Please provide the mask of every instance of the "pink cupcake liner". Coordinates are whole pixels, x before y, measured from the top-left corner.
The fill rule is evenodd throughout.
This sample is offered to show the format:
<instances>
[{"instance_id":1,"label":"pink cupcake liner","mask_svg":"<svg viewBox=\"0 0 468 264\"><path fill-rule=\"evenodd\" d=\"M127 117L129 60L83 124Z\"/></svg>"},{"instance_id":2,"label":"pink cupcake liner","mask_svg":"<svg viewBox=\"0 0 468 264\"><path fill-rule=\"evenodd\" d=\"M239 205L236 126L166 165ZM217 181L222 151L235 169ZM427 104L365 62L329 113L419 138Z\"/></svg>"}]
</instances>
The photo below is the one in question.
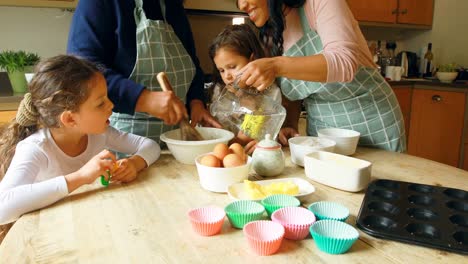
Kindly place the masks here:
<instances>
[{"instance_id":1,"label":"pink cupcake liner","mask_svg":"<svg viewBox=\"0 0 468 264\"><path fill-rule=\"evenodd\" d=\"M284 207L274 212L271 217L273 222L280 223L285 229L285 233L284 238L292 240L301 240L307 237L309 233L309 229L312 224L315 223L316 219L313 213L305 208L299 207Z\"/></svg>"},{"instance_id":2,"label":"pink cupcake liner","mask_svg":"<svg viewBox=\"0 0 468 264\"><path fill-rule=\"evenodd\" d=\"M243 231L249 245L253 252L257 254L262 256L271 255L277 252L281 245L285 232L284 228L281 224L271 221L262 220L251 222L245 225Z\"/></svg>"},{"instance_id":3,"label":"pink cupcake liner","mask_svg":"<svg viewBox=\"0 0 468 264\"><path fill-rule=\"evenodd\" d=\"M224 209L212 206L207 207L196 208L189 211L188 214L193 230L197 233L203 236L210 236L215 235L221 232L221 231L225 216Z\"/></svg>"}]
</instances>

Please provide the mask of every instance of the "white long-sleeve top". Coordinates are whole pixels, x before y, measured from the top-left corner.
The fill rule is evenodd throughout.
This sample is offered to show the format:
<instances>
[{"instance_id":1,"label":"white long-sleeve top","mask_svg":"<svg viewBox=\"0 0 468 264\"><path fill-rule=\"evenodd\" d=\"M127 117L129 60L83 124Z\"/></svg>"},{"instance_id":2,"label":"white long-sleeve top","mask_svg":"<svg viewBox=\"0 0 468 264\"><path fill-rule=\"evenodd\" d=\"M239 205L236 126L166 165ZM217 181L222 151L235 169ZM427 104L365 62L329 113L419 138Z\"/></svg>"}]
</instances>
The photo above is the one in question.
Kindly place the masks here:
<instances>
[{"instance_id":1,"label":"white long-sleeve top","mask_svg":"<svg viewBox=\"0 0 468 264\"><path fill-rule=\"evenodd\" d=\"M67 184L64 176L78 170L98 153L105 149L142 157L148 166L155 162L160 157L160 147L156 142L150 139L120 131L110 126L105 133L97 135L89 135L86 151L75 157L71 157L65 154L56 144L52 137L49 129L42 129L18 143L13 159L3 179L0 183L0 225L15 221L23 214L49 205L67 196L68 192Z\"/></svg>"}]
</instances>

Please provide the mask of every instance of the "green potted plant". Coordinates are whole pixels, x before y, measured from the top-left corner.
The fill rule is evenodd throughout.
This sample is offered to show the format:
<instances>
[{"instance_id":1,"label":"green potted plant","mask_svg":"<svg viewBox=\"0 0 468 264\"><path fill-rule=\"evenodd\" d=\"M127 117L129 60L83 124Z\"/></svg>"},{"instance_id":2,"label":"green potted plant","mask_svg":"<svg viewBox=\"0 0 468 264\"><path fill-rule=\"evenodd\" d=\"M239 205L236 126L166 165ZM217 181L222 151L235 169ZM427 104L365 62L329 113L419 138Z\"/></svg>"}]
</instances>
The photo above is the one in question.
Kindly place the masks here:
<instances>
[{"instance_id":1,"label":"green potted plant","mask_svg":"<svg viewBox=\"0 0 468 264\"><path fill-rule=\"evenodd\" d=\"M27 82L25 76L25 72L29 70L33 66L41 59L36 53L31 53L20 50L21 51L6 51L0 52L0 67L7 71L11 84L14 93L16 94L27 93Z\"/></svg>"},{"instance_id":2,"label":"green potted plant","mask_svg":"<svg viewBox=\"0 0 468 264\"><path fill-rule=\"evenodd\" d=\"M436 75L438 79L442 82L447 83L451 83L457 77L458 73L458 67L455 63L452 63L448 64L444 64L439 66Z\"/></svg>"}]
</instances>

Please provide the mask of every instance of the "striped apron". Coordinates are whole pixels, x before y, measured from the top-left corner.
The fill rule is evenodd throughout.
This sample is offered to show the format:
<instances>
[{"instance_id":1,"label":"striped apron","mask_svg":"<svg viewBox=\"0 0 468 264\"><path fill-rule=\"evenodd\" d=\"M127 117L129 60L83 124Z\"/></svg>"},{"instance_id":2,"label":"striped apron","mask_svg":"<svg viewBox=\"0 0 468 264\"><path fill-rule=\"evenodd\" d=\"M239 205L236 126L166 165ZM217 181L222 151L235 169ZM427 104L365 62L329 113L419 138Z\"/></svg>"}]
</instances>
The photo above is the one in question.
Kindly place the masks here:
<instances>
[{"instance_id":1,"label":"striped apron","mask_svg":"<svg viewBox=\"0 0 468 264\"><path fill-rule=\"evenodd\" d=\"M307 135L316 136L319 129L332 127L355 130L361 133L359 144L361 146L371 147L400 152L406 151L406 142L403 116L396 97L391 88L376 68L360 66L352 82L347 83L341 82L327 83L312 82L279 78L281 90L289 100L304 100L304 104L307 111ZM283 54L287 56L294 57L301 56L307 56L321 53L323 49L322 41L317 33L310 27L303 6L299 10L302 28L304 32L304 36Z\"/></svg>"},{"instance_id":2,"label":"striped apron","mask_svg":"<svg viewBox=\"0 0 468 264\"><path fill-rule=\"evenodd\" d=\"M148 91L162 91L162 90L155 76L160 72L166 72L176 95L185 102L185 97L195 75L196 70L191 58L187 52L172 28L166 21L165 3L164 0L160 0L161 11L164 20L153 20L147 19L143 8L143 4L142 0L135 0L136 6L134 12L136 25L137 55L135 65L129 79L141 84L145 86ZM174 126L167 126L163 124L163 121L146 113L137 112L133 115L119 113L113 113L110 119L112 126L123 131L150 138L159 142L159 138L162 133L174 129Z\"/></svg>"}]
</instances>

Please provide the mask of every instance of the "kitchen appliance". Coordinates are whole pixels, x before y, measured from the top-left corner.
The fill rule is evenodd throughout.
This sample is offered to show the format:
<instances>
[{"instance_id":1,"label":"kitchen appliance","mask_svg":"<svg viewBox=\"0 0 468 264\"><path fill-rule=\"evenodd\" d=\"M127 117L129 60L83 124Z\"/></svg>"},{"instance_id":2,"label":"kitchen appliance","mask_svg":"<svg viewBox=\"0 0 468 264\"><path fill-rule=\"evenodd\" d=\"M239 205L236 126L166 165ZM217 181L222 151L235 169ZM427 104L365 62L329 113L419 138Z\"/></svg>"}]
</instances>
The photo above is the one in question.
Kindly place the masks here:
<instances>
[{"instance_id":1,"label":"kitchen appliance","mask_svg":"<svg viewBox=\"0 0 468 264\"><path fill-rule=\"evenodd\" d=\"M404 77L410 77L408 78L415 77L419 77L419 70L417 60L418 62L418 58L416 53L408 51L401 51L397 56L397 61L401 62L400 63L400 66L404 68L404 71L402 75Z\"/></svg>"},{"instance_id":2,"label":"kitchen appliance","mask_svg":"<svg viewBox=\"0 0 468 264\"><path fill-rule=\"evenodd\" d=\"M459 69L459 73L455 81L458 82L463 83L467 83L468 81L468 68L462 67Z\"/></svg>"}]
</instances>

